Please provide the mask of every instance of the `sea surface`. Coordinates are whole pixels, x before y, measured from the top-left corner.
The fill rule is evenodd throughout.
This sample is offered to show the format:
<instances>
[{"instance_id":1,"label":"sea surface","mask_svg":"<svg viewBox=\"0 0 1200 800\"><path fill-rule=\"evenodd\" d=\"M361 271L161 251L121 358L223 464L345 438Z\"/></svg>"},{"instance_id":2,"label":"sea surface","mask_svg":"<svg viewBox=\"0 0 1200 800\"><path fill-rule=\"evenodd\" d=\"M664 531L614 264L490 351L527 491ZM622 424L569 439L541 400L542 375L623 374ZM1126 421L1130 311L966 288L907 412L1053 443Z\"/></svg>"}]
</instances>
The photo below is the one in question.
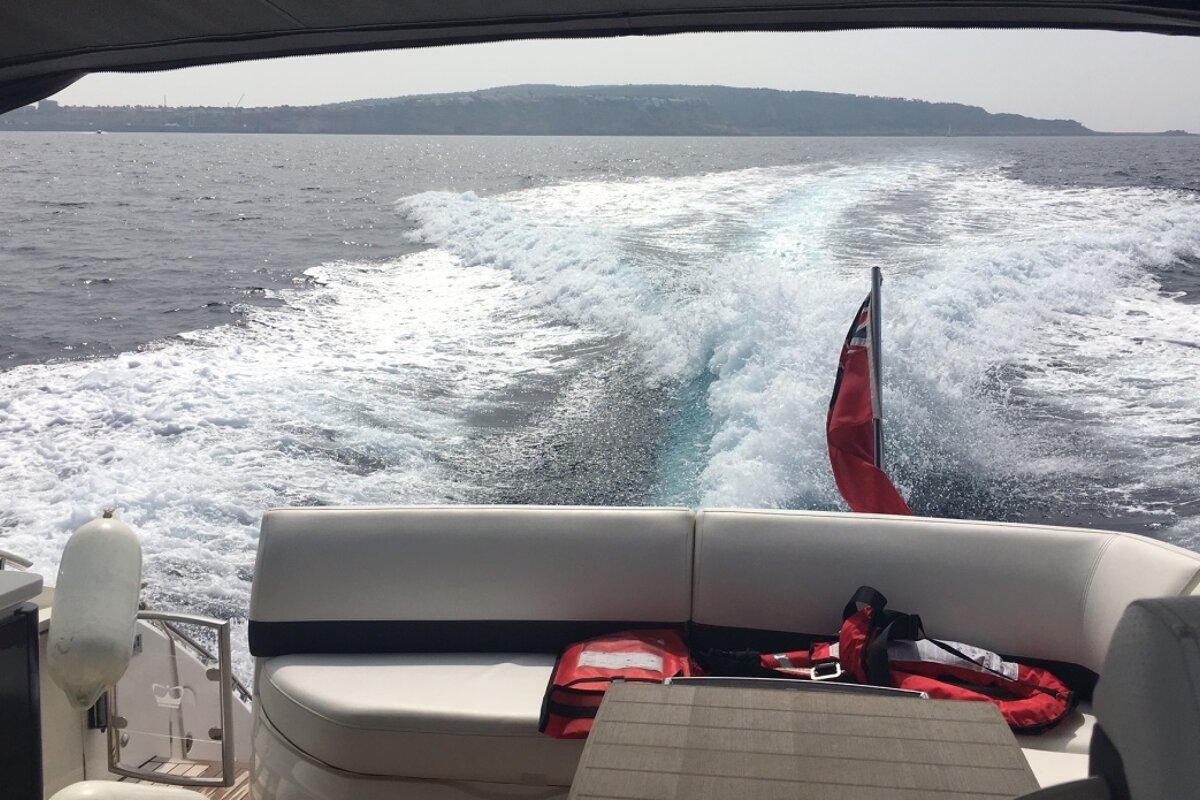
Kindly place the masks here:
<instances>
[{"instance_id":1,"label":"sea surface","mask_svg":"<svg viewBox=\"0 0 1200 800\"><path fill-rule=\"evenodd\" d=\"M883 325L887 467L916 514L1081 525L1134 531L1200 550L1200 137L1105 137L1050 139L524 138L0 133L0 547L30 556L51 576L68 533L106 506L115 506L143 537L151 604L244 620L261 511L284 504L500 502L842 508L829 469L823 427L840 345L875 265L884 268Z\"/></svg>"}]
</instances>

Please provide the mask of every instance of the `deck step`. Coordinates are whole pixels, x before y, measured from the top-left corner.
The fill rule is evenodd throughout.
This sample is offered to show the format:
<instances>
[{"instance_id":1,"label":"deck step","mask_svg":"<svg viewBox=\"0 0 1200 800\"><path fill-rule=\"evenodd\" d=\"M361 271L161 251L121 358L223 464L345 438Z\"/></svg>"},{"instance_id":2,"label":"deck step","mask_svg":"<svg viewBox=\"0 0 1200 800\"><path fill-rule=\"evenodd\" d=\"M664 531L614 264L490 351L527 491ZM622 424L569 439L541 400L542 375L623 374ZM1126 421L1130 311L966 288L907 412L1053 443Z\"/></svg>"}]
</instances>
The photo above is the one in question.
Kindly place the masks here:
<instances>
[{"instance_id":1,"label":"deck step","mask_svg":"<svg viewBox=\"0 0 1200 800\"><path fill-rule=\"evenodd\" d=\"M154 771L161 774L188 777L218 777L221 772L220 764L216 762L187 760L183 761L172 760L155 757L142 764L141 768ZM238 765L233 785L225 787L184 787L215 800L250 800L250 775L248 766ZM157 783L152 781L128 778L121 778L122 781L137 783Z\"/></svg>"}]
</instances>

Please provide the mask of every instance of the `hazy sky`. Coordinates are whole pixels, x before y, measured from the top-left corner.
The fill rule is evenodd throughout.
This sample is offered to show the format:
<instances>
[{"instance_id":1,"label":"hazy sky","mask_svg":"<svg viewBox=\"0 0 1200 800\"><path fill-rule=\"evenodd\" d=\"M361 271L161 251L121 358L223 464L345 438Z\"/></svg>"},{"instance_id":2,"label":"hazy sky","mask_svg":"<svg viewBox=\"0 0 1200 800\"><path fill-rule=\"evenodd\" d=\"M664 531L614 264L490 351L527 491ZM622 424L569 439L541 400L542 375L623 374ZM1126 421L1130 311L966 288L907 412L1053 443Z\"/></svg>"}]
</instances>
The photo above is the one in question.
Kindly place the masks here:
<instances>
[{"instance_id":1,"label":"hazy sky","mask_svg":"<svg viewBox=\"0 0 1200 800\"><path fill-rule=\"evenodd\" d=\"M518 83L598 84L679 83L818 90L969 103L994 112L1010 112L1045 118L1073 118L1094 129L1114 131L1184 129L1200 133L1200 38L1120 33L1056 31L942 31L895 30L822 33L698 34L614 39L515 42L284 59L136 75L90 75L54 98L68 104L153 104L186 105L304 105L363 98L467 90Z\"/></svg>"}]
</instances>

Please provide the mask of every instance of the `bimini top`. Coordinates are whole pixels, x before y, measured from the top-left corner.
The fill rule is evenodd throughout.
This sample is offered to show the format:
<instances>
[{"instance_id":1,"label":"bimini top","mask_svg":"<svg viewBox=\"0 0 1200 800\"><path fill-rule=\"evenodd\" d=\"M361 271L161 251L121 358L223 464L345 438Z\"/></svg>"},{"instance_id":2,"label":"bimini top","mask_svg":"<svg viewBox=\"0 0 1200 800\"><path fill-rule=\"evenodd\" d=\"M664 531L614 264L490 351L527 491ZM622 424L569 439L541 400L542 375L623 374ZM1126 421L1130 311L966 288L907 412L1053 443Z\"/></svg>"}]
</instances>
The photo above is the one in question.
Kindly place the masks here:
<instances>
[{"instance_id":1,"label":"bimini top","mask_svg":"<svg viewBox=\"0 0 1200 800\"><path fill-rule=\"evenodd\" d=\"M1086 28L1200 35L1200 0L844 0L454 0L121 0L115 3L78 0L5 0L0 3L0 113L49 96L90 72L156 70L269 57L519 39L644 35L697 31L827 30L892 27Z\"/></svg>"}]
</instances>

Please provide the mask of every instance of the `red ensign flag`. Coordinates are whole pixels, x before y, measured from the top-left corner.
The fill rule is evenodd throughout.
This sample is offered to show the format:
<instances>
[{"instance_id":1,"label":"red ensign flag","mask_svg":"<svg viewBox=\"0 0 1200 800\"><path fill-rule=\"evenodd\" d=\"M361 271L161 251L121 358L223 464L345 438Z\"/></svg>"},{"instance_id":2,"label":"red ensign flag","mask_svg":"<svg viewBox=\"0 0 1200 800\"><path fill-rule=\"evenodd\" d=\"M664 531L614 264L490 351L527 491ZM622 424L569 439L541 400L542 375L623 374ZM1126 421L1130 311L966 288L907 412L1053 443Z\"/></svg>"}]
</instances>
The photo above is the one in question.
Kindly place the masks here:
<instances>
[{"instance_id":1,"label":"red ensign flag","mask_svg":"<svg viewBox=\"0 0 1200 800\"><path fill-rule=\"evenodd\" d=\"M876 409L877 397L871 351L873 344L870 307L873 298L869 295L860 308L847 336L840 356L837 376L827 420L827 437L833 473L839 490L853 512L907 515L913 514L884 471L876 465Z\"/></svg>"}]
</instances>

